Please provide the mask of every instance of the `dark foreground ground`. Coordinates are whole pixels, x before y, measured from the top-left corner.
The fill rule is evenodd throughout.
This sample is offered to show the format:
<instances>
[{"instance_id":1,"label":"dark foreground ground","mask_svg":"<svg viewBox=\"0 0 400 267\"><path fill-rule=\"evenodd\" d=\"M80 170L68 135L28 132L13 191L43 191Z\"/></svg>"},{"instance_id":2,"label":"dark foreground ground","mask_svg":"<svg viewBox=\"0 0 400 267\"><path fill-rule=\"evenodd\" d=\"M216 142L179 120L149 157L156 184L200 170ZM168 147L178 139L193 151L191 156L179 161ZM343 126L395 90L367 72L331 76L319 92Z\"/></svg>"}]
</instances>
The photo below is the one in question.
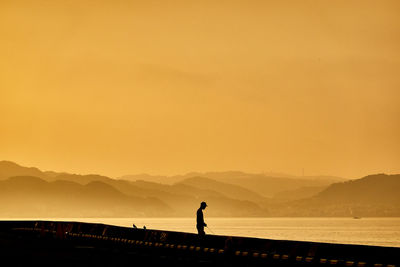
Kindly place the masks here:
<instances>
[{"instance_id":1,"label":"dark foreground ground","mask_svg":"<svg viewBox=\"0 0 400 267\"><path fill-rule=\"evenodd\" d=\"M273 266L314 267L318 266L375 267L400 267L400 248L354 245L333 244L309 242L287 241L211 235L201 239L195 234L165 231L137 229L100 224L73 222L27 221L0 221L0 266L7 266Z\"/></svg>"}]
</instances>

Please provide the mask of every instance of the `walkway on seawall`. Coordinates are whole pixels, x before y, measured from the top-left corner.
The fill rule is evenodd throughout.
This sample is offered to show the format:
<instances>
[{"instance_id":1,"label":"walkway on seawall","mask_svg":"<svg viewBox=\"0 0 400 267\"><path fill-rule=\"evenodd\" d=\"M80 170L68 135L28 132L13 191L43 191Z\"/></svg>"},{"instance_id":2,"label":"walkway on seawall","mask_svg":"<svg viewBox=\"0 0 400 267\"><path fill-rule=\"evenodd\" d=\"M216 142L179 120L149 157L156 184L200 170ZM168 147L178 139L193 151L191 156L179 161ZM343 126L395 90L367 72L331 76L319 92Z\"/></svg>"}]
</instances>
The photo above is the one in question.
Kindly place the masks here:
<instances>
[{"instance_id":1,"label":"walkway on seawall","mask_svg":"<svg viewBox=\"0 0 400 267\"><path fill-rule=\"evenodd\" d=\"M14 264L9 266L159 266L163 265L180 266L236 266L317 267L321 266L332 267L400 267L400 248L358 245L335 244L311 242L276 240L229 236L207 235L202 241L196 234L148 229L139 229L100 224L76 222L42 221L0 221L0 254L2 261L9 260Z\"/></svg>"}]
</instances>

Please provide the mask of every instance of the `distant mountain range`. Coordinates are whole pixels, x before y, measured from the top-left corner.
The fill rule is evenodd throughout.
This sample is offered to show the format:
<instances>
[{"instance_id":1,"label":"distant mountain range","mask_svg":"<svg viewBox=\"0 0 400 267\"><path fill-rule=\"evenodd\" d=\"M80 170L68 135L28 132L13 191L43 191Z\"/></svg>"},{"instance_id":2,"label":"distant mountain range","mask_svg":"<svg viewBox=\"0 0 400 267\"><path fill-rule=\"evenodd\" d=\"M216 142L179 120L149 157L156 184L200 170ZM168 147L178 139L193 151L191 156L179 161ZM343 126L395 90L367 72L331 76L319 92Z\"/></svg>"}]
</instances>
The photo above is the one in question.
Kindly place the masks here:
<instances>
[{"instance_id":1,"label":"distant mountain range","mask_svg":"<svg viewBox=\"0 0 400 267\"><path fill-rule=\"evenodd\" d=\"M349 179L331 176L297 176L289 175L285 176L282 174L275 176L271 176L264 174L252 174L236 171L229 171L227 172L207 172L203 173L195 172L184 175L170 176L154 176L145 174L137 175L128 175L117 178L132 181L142 180L166 184L173 184L188 178L199 177L207 178L244 187L257 193L265 197L271 197L285 191L297 190L303 187L325 187L335 182L342 182Z\"/></svg>"},{"instance_id":2,"label":"distant mountain range","mask_svg":"<svg viewBox=\"0 0 400 267\"><path fill-rule=\"evenodd\" d=\"M82 175L44 171L34 168L24 167L9 161L0 161L0 201L4 204L0 206L0 217L151 217L155 216L164 217L178 216L193 217L201 201L206 201L209 205L206 211L207 216L239 217L304 216L400 216L400 175L377 174L354 180L348 180L338 177L323 176L307 177L283 176L272 177L265 174L251 174L240 172L223 172L193 173L177 176L156 176L144 175L126 176L115 179L100 175Z\"/></svg>"},{"instance_id":3,"label":"distant mountain range","mask_svg":"<svg viewBox=\"0 0 400 267\"><path fill-rule=\"evenodd\" d=\"M323 216L340 217L344 216L361 217L371 217L400 216L400 180L400 175L374 174L359 179L333 184L317 194L311 197L299 200L284 203L283 207L270 210L276 216Z\"/></svg>"},{"instance_id":4,"label":"distant mountain range","mask_svg":"<svg viewBox=\"0 0 400 267\"><path fill-rule=\"evenodd\" d=\"M0 200L2 204L0 207L0 217L113 217L128 214L133 217L140 216L166 216L170 214L171 208L163 202L155 198L147 198L131 196L123 194L113 187L102 182L94 181L85 185L81 185L77 183L63 180L59 180L52 182L47 182L42 179L31 176L16 176L0 182Z\"/></svg>"}]
</instances>

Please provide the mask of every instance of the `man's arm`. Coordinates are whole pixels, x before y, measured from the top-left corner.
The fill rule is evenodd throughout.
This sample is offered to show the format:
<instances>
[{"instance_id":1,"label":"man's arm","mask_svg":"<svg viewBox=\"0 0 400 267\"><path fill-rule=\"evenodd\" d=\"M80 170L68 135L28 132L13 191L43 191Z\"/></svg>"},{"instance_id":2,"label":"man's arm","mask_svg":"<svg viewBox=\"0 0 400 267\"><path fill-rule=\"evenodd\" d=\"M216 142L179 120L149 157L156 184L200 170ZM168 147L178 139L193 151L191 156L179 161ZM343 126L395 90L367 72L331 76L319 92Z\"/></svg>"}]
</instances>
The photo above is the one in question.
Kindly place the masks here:
<instances>
[{"instance_id":1,"label":"man's arm","mask_svg":"<svg viewBox=\"0 0 400 267\"><path fill-rule=\"evenodd\" d=\"M207 225L204 220L204 216L202 211L200 209L197 214L198 217L203 225L203 226L207 226Z\"/></svg>"}]
</instances>

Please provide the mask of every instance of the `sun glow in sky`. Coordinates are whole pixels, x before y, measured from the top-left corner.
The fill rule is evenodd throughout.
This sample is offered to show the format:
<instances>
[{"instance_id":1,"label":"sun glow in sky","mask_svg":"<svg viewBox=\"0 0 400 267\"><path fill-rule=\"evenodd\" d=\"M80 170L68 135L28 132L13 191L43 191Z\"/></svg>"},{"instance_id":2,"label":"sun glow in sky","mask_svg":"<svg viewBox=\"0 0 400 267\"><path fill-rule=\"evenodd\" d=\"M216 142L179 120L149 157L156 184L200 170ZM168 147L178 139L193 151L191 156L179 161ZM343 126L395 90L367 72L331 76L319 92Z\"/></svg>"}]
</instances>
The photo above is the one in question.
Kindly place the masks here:
<instances>
[{"instance_id":1,"label":"sun glow in sky","mask_svg":"<svg viewBox=\"0 0 400 267\"><path fill-rule=\"evenodd\" d=\"M98 173L115 176L131 173L178 174L193 171L214 171L237 170L252 172L274 171L301 174L303 169L308 175L325 174L356 178L376 172L400 173L400 1L329 1L325 0L301 1L219 1L139 1L107 0L23 1L1 0L0 6L0 158L43 169L84 173Z\"/></svg>"}]
</instances>

